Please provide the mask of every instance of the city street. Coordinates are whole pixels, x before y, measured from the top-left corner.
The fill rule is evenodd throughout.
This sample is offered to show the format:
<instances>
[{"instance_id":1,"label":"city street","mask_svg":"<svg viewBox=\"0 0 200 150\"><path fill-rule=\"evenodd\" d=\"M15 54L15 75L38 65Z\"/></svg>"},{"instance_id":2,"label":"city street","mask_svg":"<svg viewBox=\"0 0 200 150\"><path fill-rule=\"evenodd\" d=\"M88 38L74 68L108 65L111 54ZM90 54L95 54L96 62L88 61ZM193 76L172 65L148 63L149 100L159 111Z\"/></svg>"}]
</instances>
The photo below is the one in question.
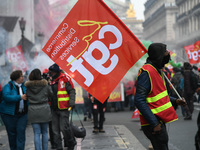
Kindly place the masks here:
<instances>
[{"instance_id":1,"label":"city street","mask_svg":"<svg viewBox=\"0 0 200 150\"><path fill-rule=\"evenodd\" d=\"M77 139L77 145L75 150L87 150L91 149L100 150L108 150L108 148L111 150L143 150L148 149L149 144L150 144L149 140L145 137L143 133L140 129L140 124L139 119L131 119L133 112L125 108L125 111L121 111L117 112L111 109L111 112L106 112L105 117L106 118L104 126L106 133L102 133L96 134L92 133L93 127L91 120L83 121L85 127L87 132L86 138L81 142L81 140ZM194 142L194 138L197 130L197 122L196 122L199 110L197 106L199 104L195 104L195 109L193 115L192 120L185 121L182 116L180 108L176 111L179 118L180 119L176 121L167 125L167 129L169 133L169 149L172 150L189 150L187 149L195 150ZM32 127L28 124L26 132L26 146L25 150L34 150L34 146L33 137ZM5 131L4 127L0 127L0 142L4 145L0 146L0 150L5 150L9 149L6 131ZM76 114L73 118L73 123L80 127L80 123ZM51 149L50 142L49 144L49 150ZM80 115L81 119L83 119L83 115Z\"/></svg>"},{"instance_id":2,"label":"city street","mask_svg":"<svg viewBox=\"0 0 200 150\"><path fill-rule=\"evenodd\" d=\"M184 120L182 116L180 106L176 111L179 118L177 121L167 124L167 128L169 133L169 149L172 150L193 150L195 149L194 142L194 138L197 131L197 118L199 110L200 109L195 107L193 114L192 120ZM144 136L143 132L140 129L140 124L139 119L131 119L132 113L131 111L125 111L123 112L112 112L106 113L106 120L105 125L109 124L109 125L113 124L118 125L122 124L126 126L132 133L141 143L144 147L148 149L149 143L148 139Z\"/></svg>"}]
</instances>

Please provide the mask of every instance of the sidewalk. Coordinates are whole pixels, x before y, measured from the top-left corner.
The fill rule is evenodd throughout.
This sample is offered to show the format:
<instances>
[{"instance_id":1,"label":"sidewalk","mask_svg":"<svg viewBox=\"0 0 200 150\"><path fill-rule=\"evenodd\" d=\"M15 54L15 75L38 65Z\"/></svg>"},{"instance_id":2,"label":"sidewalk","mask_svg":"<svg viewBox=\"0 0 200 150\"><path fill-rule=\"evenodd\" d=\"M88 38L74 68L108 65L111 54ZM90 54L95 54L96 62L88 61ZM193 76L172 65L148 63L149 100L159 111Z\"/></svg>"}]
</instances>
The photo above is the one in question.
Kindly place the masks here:
<instances>
[{"instance_id":1,"label":"sidewalk","mask_svg":"<svg viewBox=\"0 0 200 150\"><path fill-rule=\"evenodd\" d=\"M92 133L93 127L91 126L85 126L87 134L84 140L81 142L82 139L77 139L77 145L75 149L76 150L125 150L146 150L131 132L123 125L105 125L104 127L105 133L100 133L96 134ZM26 145L25 150L34 150L34 143L32 127L30 125L27 127L26 134ZM7 136L7 134L5 130L0 130L0 142L4 145L0 146L0 150L9 150L9 146ZM51 147L49 143L49 150L51 150ZM67 148L64 148L64 150L67 150Z\"/></svg>"}]
</instances>

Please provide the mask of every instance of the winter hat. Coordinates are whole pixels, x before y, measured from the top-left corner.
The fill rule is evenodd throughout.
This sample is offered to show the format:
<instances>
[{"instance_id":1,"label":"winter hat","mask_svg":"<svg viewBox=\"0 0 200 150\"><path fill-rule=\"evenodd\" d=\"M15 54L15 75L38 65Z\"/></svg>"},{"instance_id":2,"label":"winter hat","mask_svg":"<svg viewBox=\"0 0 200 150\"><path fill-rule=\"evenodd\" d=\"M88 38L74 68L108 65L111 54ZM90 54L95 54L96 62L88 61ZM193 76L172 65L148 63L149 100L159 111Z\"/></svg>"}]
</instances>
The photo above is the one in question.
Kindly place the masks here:
<instances>
[{"instance_id":1,"label":"winter hat","mask_svg":"<svg viewBox=\"0 0 200 150\"><path fill-rule=\"evenodd\" d=\"M50 71L59 72L61 71L59 66L55 63L49 67L49 69Z\"/></svg>"},{"instance_id":2,"label":"winter hat","mask_svg":"<svg viewBox=\"0 0 200 150\"><path fill-rule=\"evenodd\" d=\"M46 68L45 68L42 73L44 74L49 72L50 71Z\"/></svg>"}]
</instances>

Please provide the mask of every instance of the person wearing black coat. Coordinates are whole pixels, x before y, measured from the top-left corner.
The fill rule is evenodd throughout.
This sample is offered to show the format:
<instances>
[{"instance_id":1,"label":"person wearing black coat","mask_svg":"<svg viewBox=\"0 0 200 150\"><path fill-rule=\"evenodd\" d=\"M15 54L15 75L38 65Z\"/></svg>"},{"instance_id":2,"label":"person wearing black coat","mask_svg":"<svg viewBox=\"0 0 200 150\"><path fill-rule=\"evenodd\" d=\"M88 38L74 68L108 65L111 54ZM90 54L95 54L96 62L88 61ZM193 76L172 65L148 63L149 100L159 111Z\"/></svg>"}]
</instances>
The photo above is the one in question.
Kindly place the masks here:
<instances>
[{"instance_id":1,"label":"person wearing black coat","mask_svg":"<svg viewBox=\"0 0 200 150\"><path fill-rule=\"evenodd\" d=\"M184 65L184 95L183 95L187 103L189 110L185 112L187 113L185 118L183 119L186 120L191 120L192 118L192 114L194 110L193 100L193 96L195 92L193 91L192 86L191 80L192 68L191 64L187 62L185 62Z\"/></svg>"}]
</instances>

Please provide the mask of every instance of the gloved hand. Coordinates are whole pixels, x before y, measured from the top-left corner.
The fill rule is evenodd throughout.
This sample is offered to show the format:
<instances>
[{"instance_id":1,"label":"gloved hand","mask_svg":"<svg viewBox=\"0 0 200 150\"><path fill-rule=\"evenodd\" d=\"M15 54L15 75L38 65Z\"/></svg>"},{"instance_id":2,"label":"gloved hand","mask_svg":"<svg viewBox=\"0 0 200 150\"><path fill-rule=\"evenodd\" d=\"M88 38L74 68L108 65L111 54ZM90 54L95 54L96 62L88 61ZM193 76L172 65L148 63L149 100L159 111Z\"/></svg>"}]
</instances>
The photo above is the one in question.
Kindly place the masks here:
<instances>
[{"instance_id":1,"label":"gloved hand","mask_svg":"<svg viewBox=\"0 0 200 150\"><path fill-rule=\"evenodd\" d=\"M177 99L176 101L177 105L182 105L183 106L187 105L187 104L184 98L180 99Z\"/></svg>"},{"instance_id":2,"label":"gloved hand","mask_svg":"<svg viewBox=\"0 0 200 150\"><path fill-rule=\"evenodd\" d=\"M74 108L75 106L75 101L70 100L72 101L70 101L69 99L69 107L70 107Z\"/></svg>"}]
</instances>

